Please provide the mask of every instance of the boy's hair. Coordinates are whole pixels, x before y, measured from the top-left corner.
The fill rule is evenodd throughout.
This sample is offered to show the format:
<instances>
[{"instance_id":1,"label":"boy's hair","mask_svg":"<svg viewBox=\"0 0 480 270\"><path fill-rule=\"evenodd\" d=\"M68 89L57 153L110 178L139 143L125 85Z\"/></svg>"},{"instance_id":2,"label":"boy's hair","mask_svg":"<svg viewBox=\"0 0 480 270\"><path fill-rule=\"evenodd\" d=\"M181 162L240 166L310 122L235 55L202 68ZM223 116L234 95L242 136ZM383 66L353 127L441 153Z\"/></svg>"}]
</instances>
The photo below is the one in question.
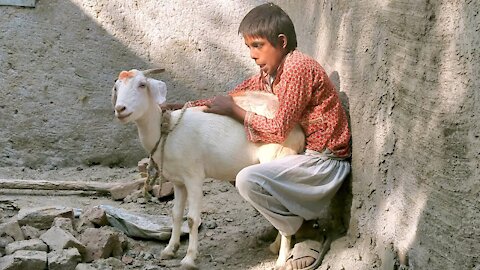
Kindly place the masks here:
<instances>
[{"instance_id":1,"label":"boy's hair","mask_svg":"<svg viewBox=\"0 0 480 270\"><path fill-rule=\"evenodd\" d=\"M241 22L238 31L239 34L251 36L256 36L266 38L273 46L277 46L278 40L278 35L283 34L287 37L287 50L290 51L294 50L297 46L296 34L293 22L285 11L284 11L278 6L272 3L267 3L262 5L261 5L254 8L249 12L245 16Z\"/></svg>"}]
</instances>

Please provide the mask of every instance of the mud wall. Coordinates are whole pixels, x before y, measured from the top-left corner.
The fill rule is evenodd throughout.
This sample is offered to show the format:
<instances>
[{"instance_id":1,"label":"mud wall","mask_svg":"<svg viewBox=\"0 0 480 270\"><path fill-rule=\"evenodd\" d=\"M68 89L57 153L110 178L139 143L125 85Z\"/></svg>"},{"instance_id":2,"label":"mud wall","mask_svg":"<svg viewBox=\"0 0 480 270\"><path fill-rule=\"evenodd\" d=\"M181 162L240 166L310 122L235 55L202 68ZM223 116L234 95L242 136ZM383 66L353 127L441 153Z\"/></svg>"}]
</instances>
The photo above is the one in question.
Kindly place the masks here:
<instances>
[{"instance_id":1,"label":"mud wall","mask_svg":"<svg viewBox=\"0 0 480 270\"><path fill-rule=\"evenodd\" d=\"M401 264L412 269L473 269L479 266L480 235L479 164L480 153L479 102L480 19L478 13L480 6L476 1L329 1L321 6L319 19L326 28L317 35L331 41L316 40L319 45L318 57L340 73L341 90L348 93L353 134L352 187L353 198L348 238L336 242L325 263L336 266L347 265L346 269L397 269Z\"/></svg>"},{"instance_id":2,"label":"mud wall","mask_svg":"<svg viewBox=\"0 0 480 270\"><path fill-rule=\"evenodd\" d=\"M301 50L315 57L333 77L349 106L353 137L351 218L346 236L334 242L323 264L333 269L393 269L402 263L413 269L470 269L479 265L480 236L479 169L480 150L479 99L480 2L476 1L441 1L417 0L365 1L326 0L305 2L275 1L289 13L295 23ZM0 7L0 166L57 167L91 164L132 166L145 155L139 144L134 125L124 126L114 121L110 100L110 89L119 71L134 68L164 67L167 72L157 77L167 82L169 102L180 102L226 92L256 70L237 31L238 23L246 12L264 1L79 1L39 0L34 8Z\"/></svg>"}]
</instances>

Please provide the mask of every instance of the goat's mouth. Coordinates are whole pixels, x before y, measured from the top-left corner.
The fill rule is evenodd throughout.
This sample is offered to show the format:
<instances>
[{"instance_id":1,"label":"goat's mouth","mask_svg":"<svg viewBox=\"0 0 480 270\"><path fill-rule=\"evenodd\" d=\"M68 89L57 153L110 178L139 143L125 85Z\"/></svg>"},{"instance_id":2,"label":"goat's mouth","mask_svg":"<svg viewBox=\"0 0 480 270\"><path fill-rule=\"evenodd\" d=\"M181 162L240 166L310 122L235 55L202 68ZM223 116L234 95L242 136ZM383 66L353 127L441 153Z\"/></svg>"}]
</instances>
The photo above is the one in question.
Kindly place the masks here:
<instances>
[{"instance_id":1,"label":"goat's mouth","mask_svg":"<svg viewBox=\"0 0 480 270\"><path fill-rule=\"evenodd\" d=\"M119 113L116 117L120 120L122 121L124 120L132 114L132 112L128 113L124 115L120 115Z\"/></svg>"}]
</instances>

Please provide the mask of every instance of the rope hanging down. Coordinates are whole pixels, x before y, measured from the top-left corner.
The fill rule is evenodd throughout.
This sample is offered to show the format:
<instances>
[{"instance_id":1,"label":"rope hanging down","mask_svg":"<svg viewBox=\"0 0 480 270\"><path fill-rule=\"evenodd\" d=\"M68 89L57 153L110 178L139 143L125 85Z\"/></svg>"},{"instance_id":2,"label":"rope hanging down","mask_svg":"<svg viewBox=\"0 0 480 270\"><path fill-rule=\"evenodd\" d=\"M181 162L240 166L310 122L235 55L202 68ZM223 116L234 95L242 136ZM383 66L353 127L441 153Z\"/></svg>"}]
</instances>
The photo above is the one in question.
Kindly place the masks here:
<instances>
[{"instance_id":1,"label":"rope hanging down","mask_svg":"<svg viewBox=\"0 0 480 270\"><path fill-rule=\"evenodd\" d=\"M154 184L157 178L160 178L160 193L162 185L165 181L163 173L164 147L169 133L173 131L177 126L180 122L187 108L186 106L183 106L181 110L180 115L178 119L170 129L171 112L170 110L166 111L162 114L161 127L160 125L161 132L160 136L150 154L149 159L149 163L147 167L147 178L145 183L150 187ZM152 157L157 150L158 146L160 146L160 151L161 155L160 160L160 169ZM144 192L144 196L149 191L145 189Z\"/></svg>"}]
</instances>

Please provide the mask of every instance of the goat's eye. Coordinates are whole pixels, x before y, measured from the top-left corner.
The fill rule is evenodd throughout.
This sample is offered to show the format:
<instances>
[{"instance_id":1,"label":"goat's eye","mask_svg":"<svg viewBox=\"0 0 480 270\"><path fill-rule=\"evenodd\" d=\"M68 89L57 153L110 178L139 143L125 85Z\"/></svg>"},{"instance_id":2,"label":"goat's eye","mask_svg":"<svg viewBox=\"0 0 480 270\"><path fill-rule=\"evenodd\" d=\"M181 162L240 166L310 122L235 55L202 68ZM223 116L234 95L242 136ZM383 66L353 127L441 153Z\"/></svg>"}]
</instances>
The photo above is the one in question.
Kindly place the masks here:
<instances>
[{"instance_id":1,"label":"goat's eye","mask_svg":"<svg viewBox=\"0 0 480 270\"><path fill-rule=\"evenodd\" d=\"M146 84L144 83L140 83L139 86L141 88L145 88L146 86Z\"/></svg>"}]
</instances>

